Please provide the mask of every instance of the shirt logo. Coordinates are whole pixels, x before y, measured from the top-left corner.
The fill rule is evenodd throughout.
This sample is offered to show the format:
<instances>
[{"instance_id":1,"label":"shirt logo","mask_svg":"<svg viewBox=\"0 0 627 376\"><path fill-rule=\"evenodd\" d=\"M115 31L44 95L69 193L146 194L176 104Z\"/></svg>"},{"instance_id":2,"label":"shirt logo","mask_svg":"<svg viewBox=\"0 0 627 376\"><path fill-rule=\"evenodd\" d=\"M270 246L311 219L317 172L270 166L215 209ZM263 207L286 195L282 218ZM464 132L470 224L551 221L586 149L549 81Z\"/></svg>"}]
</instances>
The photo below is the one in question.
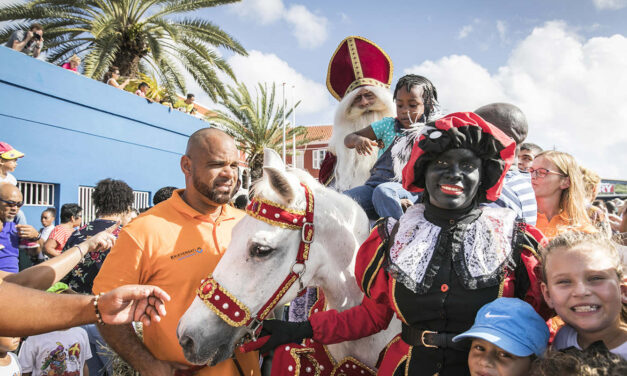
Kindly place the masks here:
<instances>
[{"instance_id":1,"label":"shirt logo","mask_svg":"<svg viewBox=\"0 0 627 376\"><path fill-rule=\"evenodd\" d=\"M184 251L180 252L170 256L170 259L173 260L180 261L189 257L199 254L203 253L205 251L200 247L196 247L198 248L194 248Z\"/></svg>"},{"instance_id":2,"label":"shirt logo","mask_svg":"<svg viewBox=\"0 0 627 376\"><path fill-rule=\"evenodd\" d=\"M492 314L489 312L488 311L485 315L486 318L510 318L511 316L506 315L502 315Z\"/></svg>"}]
</instances>

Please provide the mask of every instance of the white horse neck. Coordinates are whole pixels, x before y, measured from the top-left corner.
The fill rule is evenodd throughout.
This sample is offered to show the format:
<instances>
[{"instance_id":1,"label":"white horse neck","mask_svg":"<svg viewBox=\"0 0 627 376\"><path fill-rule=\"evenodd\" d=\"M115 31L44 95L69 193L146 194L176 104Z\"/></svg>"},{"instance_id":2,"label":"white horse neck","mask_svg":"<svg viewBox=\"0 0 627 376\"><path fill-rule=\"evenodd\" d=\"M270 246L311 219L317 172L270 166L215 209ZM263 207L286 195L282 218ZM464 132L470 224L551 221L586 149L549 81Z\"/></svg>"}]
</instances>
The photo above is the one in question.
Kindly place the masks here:
<instances>
[{"instance_id":1,"label":"white horse neck","mask_svg":"<svg viewBox=\"0 0 627 376\"><path fill-rule=\"evenodd\" d=\"M315 258L319 265L310 285L322 288L325 294L328 309L345 310L361 303L363 294L355 282L354 269L355 259L359 245L365 240L368 234L368 219L355 202L346 199L338 193L327 190L323 192L317 191L316 210L322 215L316 215L317 219L315 240L318 244L311 251L321 253L322 257ZM335 217L334 221L324 220Z\"/></svg>"}]
</instances>

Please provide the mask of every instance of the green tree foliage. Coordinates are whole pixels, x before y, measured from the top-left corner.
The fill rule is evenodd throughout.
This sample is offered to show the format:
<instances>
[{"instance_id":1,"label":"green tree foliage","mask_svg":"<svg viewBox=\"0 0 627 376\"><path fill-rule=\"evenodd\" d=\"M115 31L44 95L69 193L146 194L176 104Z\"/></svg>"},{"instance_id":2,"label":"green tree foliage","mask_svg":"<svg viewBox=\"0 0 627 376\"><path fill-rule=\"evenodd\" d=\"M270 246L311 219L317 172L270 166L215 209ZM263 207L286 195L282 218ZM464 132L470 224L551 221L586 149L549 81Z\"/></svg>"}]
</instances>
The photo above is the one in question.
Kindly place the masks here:
<instances>
[{"instance_id":1,"label":"green tree foliage","mask_svg":"<svg viewBox=\"0 0 627 376\"><path fill-rule=\"evenodd\" d=\"M229 86L227 98L219 102L226 110L214 110L214 114L208 116L207 120L224 130L234 138L242 151L246 153L248 164L251 170L251 176L253 181L261 177L263 165L263 148L269 148L273 149L281 154L283 143L283 113L288 120L293 109L287 109L284 104L276 101L276 87L274 83L269 90L268 84L258 84L254 99L245 84L241 83L237 86ZM286 149L291 152L293 136L296 136L296 146L305 144L314 140L306 138L307 130L305 126L293 127L286 122Z\"/></svg>"},{"instance_id":2,"label":"green tree foliage","mask_svg":"<svg viewBox=\"0 0 627 376\"><path fill-rule=\"evenodd\" d=\"M59 65L75 53L82 57L86 76L100 80L111 65L119 67L122 76L137 77L139 72L157 75L162 85L166 87L169 93L186 92L182 69L186 70L200 86L214 101L226 95L225 88L216 74L220 71L235 79L229 64L215 52L214 48L221 47L245 56L246 51L238 42L216 25L204 19L182 16L203 9L240 1L236 0L35 0L29 2L6 5L0 8L0 21L15 21L0 29L0 42L5 43L13 31L19 29L28 29L32 22L42 23L44 30L44 49L48 61Z\"/></svg>"}]
</instances>

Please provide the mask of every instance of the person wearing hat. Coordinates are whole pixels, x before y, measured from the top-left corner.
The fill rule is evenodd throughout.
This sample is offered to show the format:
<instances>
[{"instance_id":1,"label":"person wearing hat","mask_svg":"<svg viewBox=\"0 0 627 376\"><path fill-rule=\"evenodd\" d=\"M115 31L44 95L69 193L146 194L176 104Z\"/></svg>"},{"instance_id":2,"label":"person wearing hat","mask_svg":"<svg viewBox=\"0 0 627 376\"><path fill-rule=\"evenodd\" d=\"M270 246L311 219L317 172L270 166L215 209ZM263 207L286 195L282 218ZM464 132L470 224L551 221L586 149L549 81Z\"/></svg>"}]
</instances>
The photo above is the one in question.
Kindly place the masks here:
<instances>
[{"instance_id":1,"label":"person wearing hat","mask_svg":"<svg viewBox=\"0 0 627 376\"><path fill-rule=\"evenodd\" d=\"M471 327L476 314L483 305L499 297L517 297L526 301L537 311L548 318L550 311L543 301L536 269L539 264L536 249L543 236L533 226L517 221L515 212L505 208L479 207L480 203L498 199L505 175L514 159L516 143L501 131L475 114L469 112L452 114L426 124L413 146L409 160L403 170L403 187L411 192L423 192L423 202L410 207L398 221L388 218L379 221L367 240L360 247L355 263L356 281L365 295L360 305L342 312L330 311L316 313L303 323L264 321L263 332L269 335L248 348L260 347L261 353L287 342L298 342L303 338L312 338L321 344L331 344L366 337L387 328L394 314L402 323L402 331L386 346L378 371L380 375L468 375L468 348L466 344L453 342L453 338Z\"/></svg>"},{"instance_id":2,"label":"person wearing hat","mask_svg":"<svg viewBox=\"0 0 627 376\"><path fill-rule=\"evenodd\" d=\"M467 331L453 338L453 342L472 340L468 360L468 364L471 375L500 376L524 376L528 374L533 360L537 357L542 356L547 347L550 334L546 323L528 303L516 298L499 298L494 301L483 306L478 312L473 326Z\"/></svg>"},{"instance_id":3,"label":"person wearing hat","mask_svg":"<svg viewBox=\"0 0 627 376\"><path fill-rule=\"evenodd\" d=\"M345 147L344 140L347 135L367 127L372 123L387 117L395 118L396 108L391 94L389 90L393 72L393 65L388 55L376 44L362 37L350 36L341 42L332 56L327 73L327 87L330 92L339 102L335 115L332 132L327 152L320 167L319 178L320 182L341 192L364 184L370 176L370 171L377 159L377 153L361 156L356 150Z\"/></svg>"},{"instance_id":4,"label":"person wearing hat","mask_svg":"<svg viewBox=\"0 0 627 376\"><path fill-rule=\"evenodd\" d=\"M21 158L25 155L23 153L15 149L9 144L5 142L0 142L0 183L9 183L17 186L17 180L10 172L14 172L17 166L17 159Z\"/></svg>"},{"instance_id":5,"label":"person wearing hat","mask_svg":"<svg viewBox=\"0 0 627 376\"><path fill-rule=\"evenodd\" d=\"M62 68L70 70L76 73L78 73L78 67L81 63L81 59L75 54L69 59L69 61L63 64Z\"/></svg>"}]
</instances>

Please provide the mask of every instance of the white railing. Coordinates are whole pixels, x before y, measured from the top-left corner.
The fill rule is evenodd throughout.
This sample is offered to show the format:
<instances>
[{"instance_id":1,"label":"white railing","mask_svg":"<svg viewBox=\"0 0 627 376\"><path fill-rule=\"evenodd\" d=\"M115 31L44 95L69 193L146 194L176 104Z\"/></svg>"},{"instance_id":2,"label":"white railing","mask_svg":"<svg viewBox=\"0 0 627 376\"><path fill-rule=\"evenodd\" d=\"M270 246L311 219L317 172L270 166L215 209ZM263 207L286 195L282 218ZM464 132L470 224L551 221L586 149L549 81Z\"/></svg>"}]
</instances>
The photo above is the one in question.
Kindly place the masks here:
<instances>
[{"instance_id":1,"label":"white railing","mask_svg":"<svg viewBox=\"0 0 627 376\"><path fill-rule=\"evenodd\" d=\"M95 219L96 215L96 211L92 201L92 194L94 190L94 187L83 186L79 186L78 195L78 203L83 209L83 225ZM146 208L150 206L150 192L142 191L133 191L134 201L132 207L136 209Z\"/></svg>"},{"instance_id":2,"label":"white railing","mask_svg":"<svg viewBox=\"0 0 627 376\"><path fill-rule=\"evenodd\" d=\"M138 210L143 208L147 208L151 206L149 200L150 196L150 192L140 191L133 191L134 200L133 207L133 208Z\"/></svg>"},{"instance_id":3,"label":"white railing","mask_svg":"<svg viewBox=\"0 0 627 376\"><path fill-rule=\"evenodd\" d=\"M18 181L17 185L23 196L23 201L25 206L54 206L54 184L34 182Z\"/></svg>"},{"instance_id":4,"label":"white railing","mask_svg":"<svg viewBox=\"0 0 627 376\"><path fill-rule=\"evenodd\" d=\"M82 222L83 225L95 219L96 215L96 211L92 199L92 194L95 188L87 186L79 186L78 193L78 205L83 209L83 213Z\"/></svg>"}]
</instances>

